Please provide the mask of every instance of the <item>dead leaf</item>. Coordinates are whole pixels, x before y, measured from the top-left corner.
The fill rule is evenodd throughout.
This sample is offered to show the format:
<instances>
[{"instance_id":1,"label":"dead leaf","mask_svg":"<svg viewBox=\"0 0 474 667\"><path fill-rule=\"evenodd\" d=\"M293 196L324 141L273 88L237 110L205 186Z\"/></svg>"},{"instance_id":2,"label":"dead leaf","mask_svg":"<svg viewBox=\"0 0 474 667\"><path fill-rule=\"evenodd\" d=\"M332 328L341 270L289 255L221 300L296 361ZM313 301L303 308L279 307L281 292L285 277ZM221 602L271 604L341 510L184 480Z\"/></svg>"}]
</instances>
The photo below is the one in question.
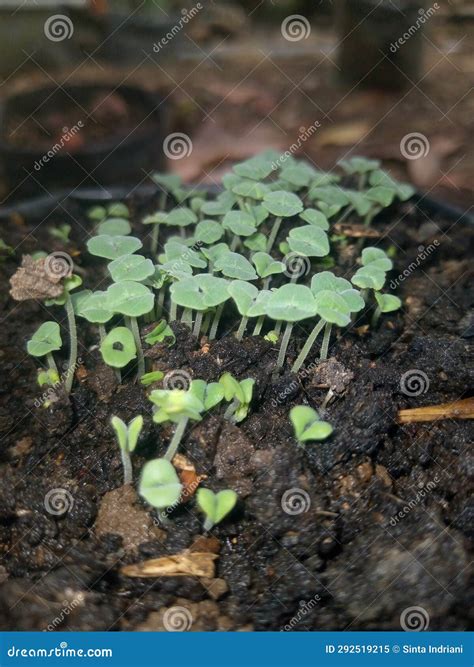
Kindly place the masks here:
<instances>
[{"instance_id":1,"label":"dead leaf","mask_svg":"<svg viewBox=\"0 0 474 667\"><path fill-rule=\"evenodd\" d=\"M182 502L187 502L195 493L199 485L203 480L207 479L207 475L198 475L193 464L182 454L176 454L173 459L172 463L177 470L180 480L183 486L183 489L180 500Z\"/></svg>"},{"instance_id":2,"label":"dead leaf","mask_svg":"<svg viewBox=\"0 0 474 667\"><path fill-rule=\"evenodd\" d=\"M122 567L120 571L126 576L133 577L148 578L152 577L187 576L192 576L210 578L215 578L215 566L214 561L218 558L217 554L206 552L192 552L187 550L175 555L147 560L139 563Z\"/></svg>"},{"instance_id":3,"label":"dead leaf","mask_svg":"<svg viewBox=\"0 0 474 667\"><path fill-rule=\"evenodd\" d=\"M338 234L342 234L348 237L360 238L376 238L382 236L381 232L378 231L365 225L344 223L336 223L333 228Z\"/></svg>"},{"instance_id":4,"label":"dead leaf","mask_svg":"<svg viewBox=\"0 0 474 667\"><path fill-rule=\"evenodd\" d=\"M474 419L474 396L463 400L431 406L409 409L398 410L398 421L401 423L408 423L440 420L449 418L454 419Z\"/></svg>"},{"instance_id":5,"label":"dead leaf","mask_svg":"<svg viewBox=\"0 0 474 667\"><path fill-rule=\"evenodd\" d=\"M321 146L328 146L332 145L337 146L348 146L356 143L366 136L370 131L371 127L370 124L365 121L359 121L339 125L319 131L316 136L316 143Z\"/></svg>"}]
</instances>

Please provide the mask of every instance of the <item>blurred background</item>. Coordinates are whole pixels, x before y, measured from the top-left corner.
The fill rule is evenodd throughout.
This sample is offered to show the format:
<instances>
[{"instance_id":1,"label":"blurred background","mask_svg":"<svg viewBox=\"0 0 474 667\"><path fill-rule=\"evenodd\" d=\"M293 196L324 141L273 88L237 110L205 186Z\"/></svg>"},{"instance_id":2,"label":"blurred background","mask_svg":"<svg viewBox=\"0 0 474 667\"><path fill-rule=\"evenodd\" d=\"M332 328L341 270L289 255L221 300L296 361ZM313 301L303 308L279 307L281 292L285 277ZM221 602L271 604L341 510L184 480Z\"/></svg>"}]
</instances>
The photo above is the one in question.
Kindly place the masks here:
<instances>
[{"instance_id":1,"label":"blurred background","mask_svg":"<svg viewBox=\"0 0 474 667\"><path fill-rule=\"evenodd\" d=\"M0 3L0 156L1 160L0 197L3 206L28 197L51 196L58 190L74 193L85 187L107 192L112 184L134 189L148 182L150 169L177 171L187 182L217 184L233 163L270 147L305 158L321 169L331 169L337 160L355 154L381 159L396 177L411 181L420 190L467 211L471 207L474 164L472 145L474 99L471 93L474 70L472 35L474 31L474 2L459 0L420 3L409 0L226 0L193 2L166 0L64 0L60 2L36 0L5 0Z\"/></svg>"}]
</instances>

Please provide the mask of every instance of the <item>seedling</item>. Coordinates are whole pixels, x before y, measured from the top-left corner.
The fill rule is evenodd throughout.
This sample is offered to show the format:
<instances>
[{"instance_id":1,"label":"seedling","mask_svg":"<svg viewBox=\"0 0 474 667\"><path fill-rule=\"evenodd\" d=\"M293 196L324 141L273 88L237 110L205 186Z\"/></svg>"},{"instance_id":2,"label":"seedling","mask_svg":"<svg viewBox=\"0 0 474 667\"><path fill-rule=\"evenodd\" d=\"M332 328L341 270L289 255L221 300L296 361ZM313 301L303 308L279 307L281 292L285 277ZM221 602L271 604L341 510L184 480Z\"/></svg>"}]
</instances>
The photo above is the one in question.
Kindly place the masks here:
<instances>
[{"instance_id":1,"label":"seedling","mask_svg":"<svg viewBox=\"0 0 474 667\"><path fill-rule=\"evenodd\" d=\"M279 321L283 321L287 323L281 341L277 362L277 367L281 368L284 362L294 323L316 316L316 305L314 297L310 289L305 286L293 284L286 284L274 291L269 298L266 307L266 314L272 319Z\"/></svg>"},{"instance_id":2,"label":"seedling","mask_svg":"<svg viewBox=\"0 0 474 667\"><path fill-rule=\"evenodd\" d=\"M219 523L230 513L237 503L238 497L236 492L232 490L225 490L215 493L208 489L201 488L197 490L196 499L199 509L205 514L204 531L206 532L212 529L214 525Z\"/></svg>"},{"instance_id":3,"label":"seedling","mask_svg":"<svg viewBox=\"0 0 474 667\"><path fill-rule=\"evenodd\" d=\"M290 412L290 419L293 425L295 437L301 447L308 441L318 441L325 440L334 431L330 423L321 420L317 411L308 406L299 405L292 408Z\"/></svg>"},{"instance_id":4,"label":"seedling","mask_svg":"<svg viewBox=\"0 0 474 667\"><path fill-rule=\"evenodd\" d=\"M247 324L249 318L258 316L259 317L264 317L268 300L272 293L267 290L260 291L253 285L244 281L236 280L230 283L227 289L233 299L242 318L236 335L237 339L241 340L245 331ZM261 322L259 327L261 330Z\"/></svg>"},{"instance_id":5,"label":"seedling","mask_svg":"<svg viewBox=\"0 0 474 667\"><path fill-rule=\"evenodd\" d=\"M71 230L71 225L64 223L57 227L53 227L48 230L51 237L52 237L65 243L69 243L69 237Z\"/></svg>"},{"instance_id":6,"label":"seedling","mask_svg":"<svg viewBox=\"0 0 474 667\"><path fill-rule=\"evenodd\" d=\"M256 280L258 276L250 262L243 256L237 253L228 251L230 252L220 254L214 264L214 270L222 272L227 277L242 280Z\"/></svg>"},{"instance_id":7,"label":"seedling","mask_svg":"<svg viewBox=\"0 0 474 667\"><path fill-rule=\"evenodd\" d=\"M300 198L294 194L281 190L268 193L264 198L262 205L267 210L276 218L272 228L268 241L266 250L269 254L273 246L279 231L282 219L288 217L292 217L303 211L303 204Z\"/></svg>"},{"instance_id":8,"label":"seedling","mask_svg":"<svg viewBox=\"0 0 474 667\"><path fill-rule=\"evenodd\" d=\"M374 328L377 324L381 314L386 313L393 312L401 308L402 303L400 299L394 295L382 294L378 292L374 292L374 295L377 302L377 307L373 315L371 324Z\"/></svg>"},{"instance_id":9,"label":"seedling","mask_svg":"<svg viewBox=\"0 0 474 667\"><path fill-rule=\"evenodd\" d=\"M198 223L195 228L194 239L208 245L215 243L223 237L224 231L221 225L217 221L206 219Z\"/></svg>"},{"instance_id":10,"label":"seedling","mask_svg":"<svg viewBox=\"0 0 474 667\"><path fill-rule=\"evenodd\" d=\"M155 267L152 261L140 255L125 255L114 260L108 265L108 269L114 282L132 281L141 282L155 273Z\"/></svg>"},{"instance_id":11,"label":"seedling","mask_svg":"<svg viewBox=\"0 0 474 667\"><path fill-rule=\"evenodd\" d=\"M107 215L107 212L105 208L101 206L96 206L91 208L87 212L87 216L91 221L95 222L99 222L105 219Z\"/></svg>"},{"instance_id":12,"label":"seedling","mask_svg":"<svg viewBox=\"0 0 474 667\"><path fill-rule=\"evenodd\" d=\"M236 380L228 371L221 376L219 381L224 391L224 397L226 401L231 402L224 415L225 418L232 422L238 422L242 421L247 417L252 397L255 380L248 378L241 381Z\"/></svg>"},{"instance_id":13,"label":"seedling","mask_svg":"<svg viewBox=\"0 0 474 667\"><path fill-rule=\"evenodd\" d=\"M52 354L53 352L61 349L62 343L59 325L53 321L47 321L40 326L27 343L27 350L30 355L37 357L42 357L46 356L49 368L59 377L58 370Z\"/></svg>"},{"instance_id":14,"label":"seedling","mask_svg":"<svg viewBox=\"0 0 474 667\"><path fill-rule=\"evenodd\" d=\"M144 374L140 379L140 383L145 386L148 386L162 380L164 376L164 372L158 370L156 371L152 371Z\"/></svg>"},{"instance_id":15,"label":"seedling","mask_svg":"<svg viewBox=\"0 0 474 667\"><path fill-rule=\"evenodd\" d=\"M107 216L110 218L129 218L130 215L128 207L124 204L120 202L115 202L107 205Z\"/></svg>"},{"instance_id":16,"label":"seedling","mask_svg":"<svg viewBox=\"0 0 474 667\"><path fill-rule=\"evenodd\" d=\"M111 417L111 423L116 435L117 441L120 449L124 476L124 485L132 484L132 467L130 455L135 449L138 441L139 436L143 427L143 417L140 415L135 417L127 426L123 420L116 416Z\"/></svg>"},{"instance_id":17,"label":"seedling","mask_svg":"<svg viewBox=\"0 0 474 667\"><path fill-rule=\"evenodd\" d=\"M139 494L152 506L161 510L172 506L178 503L182 493L183 487L173 466L167 459L160 458L147 462L143 468L139 485Z\"/></svg>"},{"instance_id":18,"label":"seedling","mask_svg":"<svg viewBox=\"0 0 474 667\"><path fill-rule=\"evenodd\" d=\"M97 230L97 234L99 235L122 236L126 236L131 233L131 226L129 222L126 218L111 218L103 221L98 225Z\"/></svg>"},{"instance_id":19,"label":"seedling","mask_svg":"<svg viewBox=\"0 0 474 667\"><path fill-rule=\"evenodd\" d=\"M103 234L90 238L87 242L88 251L93 255L110 260L114 260L125 255L129 255L134 253L142 247L141 241L135 237L115 235L106 234Z\"/></svg>"},{"instance_id":20,"label":"seedling","mask_svg":"<svg viewBox=\"0 0 474 667\"><path fill-rule=\"evenodd\" d=\"M269 279L273 275L283 273L285 269L285 264L280 261L274 260L272 256L265 252L255 252L251 259L256 268L259 278ZM264 283L264 287L268 287L269 280Z\"/></svg>"},{"instance_id":21,"label":"seedling","mask_svg":"<svg viewBox=\"0 0 474 667\"><path fill-rule=\"evenodd\" d=\"M203 380L198 379L191 382L189 390L203 405L205 410L208 411L220 403L224 398L224 388L220 383L216 382L207 383Z\"/></svg>"},{"instance_id":22,"label":"seedling","mask_svg":"<svg viewBox=\"0 0 474 667\"><path fill-rule=\"evenodd\" d=\"M192 310L198 311L193 331L193 334L198 337L201 329L203 312L222 304L229 298L229 294L227 290L228 285L228 281L208 274L199 274L199 275L175 282L170 289L172 301L176 304L185 308L185 314L189 314L189 325L192 321Z\"/></svg>"},{"instance_id":23,"label":"seedling","mask_svg":"<svg viewBox=\"0 0 474 667\"><path fill-rule=\"evenodd\" d=\"M175 343L176 337L173 331L166 321L167 320L161 320L145 337L144 339L147 344L153 345L167 341L168 348Z\"/></svg>"},{"instance_id":24,"label":"seedling","mask_svg":"<svg viewBox=\"0 0 474 667\"><path fill-rule=\"evenodd\" d=\"M136 348L134 336L128 328L120 326L113 329L105 336L99 348L103 359L106 364L114 368L119 369L123 368L131 361L136 358Z\"/></svg>"},{"instance_id":25,"label":"seedling","mask_svg":"<svg viewBox=\"0 0 474 667\"><path fill-rule=\"evenodd\" d=\"M193 392L177 389L170 390L153 390L148 397L155 406L155 410L153 418L155 422L160 424L168 421L177 424L171 441L164 458L171 461L176 453L186 428L189 420L196 421L201 421L201 415L205 408L202 402Z\"/></svg>"},{"instance_id":26,"label":"seedling","mask_svg":"<svg viewBox=\"0 0 474 667\"><path fill-rule=\"evenodd\" d=\"M363 250L361 259L362 267L358 269L354 276L352 277L351 282L362 289L372 289L377 291L381 290L385 283L386 277L386 272L392 268L393 264L386 254L383 250L375 247L368 247Z\"/></svg>"}]
</instances>

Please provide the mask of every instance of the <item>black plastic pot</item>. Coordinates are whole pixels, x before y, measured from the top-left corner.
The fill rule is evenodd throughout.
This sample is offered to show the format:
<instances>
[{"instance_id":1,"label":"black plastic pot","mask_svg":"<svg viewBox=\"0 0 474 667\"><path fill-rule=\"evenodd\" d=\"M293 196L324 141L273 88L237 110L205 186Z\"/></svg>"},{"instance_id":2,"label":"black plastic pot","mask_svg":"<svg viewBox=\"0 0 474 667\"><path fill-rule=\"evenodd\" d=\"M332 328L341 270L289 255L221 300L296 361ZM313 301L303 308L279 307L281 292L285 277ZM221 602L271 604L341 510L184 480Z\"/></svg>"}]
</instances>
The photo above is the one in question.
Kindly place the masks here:
<instances>
[{"instance_id":1,"label":"black plastic pot","mask_svg":"<svg viewBox=\"0 0 474 667\"><path fill-rule=\"evenodd\" d=\"M72 190L82 186L103 186L123 182L135 184L143 180L146 171L162 168L164 161L162 146L166 132L166 110L160 98L138 87L120 86L116 89L101 85L72 85L61 88L45 87L8 97L0 108L0 153L6 178L15 198L66 187ZM134 109L134 125L121 134L117 132L69 151L66 143L61 151L55 152L42 146L18 146L10 142L6 131L11 116L27 118L34 115L37 109L54 111L75 105L78 116L78 123L85 114L82 110L92 97L113 91L120 95L128 105Z\"/></svg>"},{"instance_id":2,"label":"black plastic pot","mask_svg":"<svg viewBox=\"0 0 474 667\"><path fill-rule=\"evenodd\" d=\"M339 47L338 60L342 79L351 84L391 89L402 89L410 85L410 81L418 81L421 72L423 39L422 34L425 25L431 16L422 9L424 3L411 0L339 0L336 19Z\"/></svg>"}]
</instances>

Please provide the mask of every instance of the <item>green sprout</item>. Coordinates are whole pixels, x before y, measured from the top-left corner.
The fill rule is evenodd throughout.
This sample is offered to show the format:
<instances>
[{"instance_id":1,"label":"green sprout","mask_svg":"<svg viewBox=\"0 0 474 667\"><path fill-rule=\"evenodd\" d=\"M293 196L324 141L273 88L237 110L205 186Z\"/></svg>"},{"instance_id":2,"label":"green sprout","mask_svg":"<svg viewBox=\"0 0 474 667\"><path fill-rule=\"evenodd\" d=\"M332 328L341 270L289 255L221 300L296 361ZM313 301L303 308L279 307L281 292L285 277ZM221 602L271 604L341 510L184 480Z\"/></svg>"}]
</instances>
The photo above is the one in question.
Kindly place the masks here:
<instances>
[{"instance_id":1,"label":"green sprout","mask_svg":"<svg viewBox=\"0 0 474 667\"><path fill-rule=\"evenodd\" d=\"M127 327L120 326L112 329L105 337L101 343L99 348L103 359L106 364L114 368L119 369L124 368L131 361L136 358L137 354L136 346L134 337L132 333Z\"/></svg>"},{"instance_id":2,"label":"green sprout","mask_svg":"<svg viewBox=\"0 0 474 667\"><path fill-rule=\"evenodd\" d=\"M129 210L127 206L120 202L115 202L107 205L107 216L110 218L129 218L130 216Z\"/></svg>"},{"instance_id":3,"label":"green sprout","mask_svg":"<svg viewBox=\"0 0 474 667\"><path fill-rule=\"evenodd\" d=\"M49 368L54 371L55 375L59 378L58 370L52 354L55 351L60 350L62 346L62 342L58 323L54 321L47 321L40 326L27 343L27 351L31 356L40 357L46 356Z\"/></svg>"},{"instance_id":4,"label":"green sprout","mask_svg":"<svg viewBox=\"0 0 474 667\"><path fill-rule=\"evenodd\" d=\"M201 274L178 281L172 284L170 290L172 302L185 308L182 320L192 325L192 311L196 310L197 314L194 326L193 333L197 338L199 336L202 324L203 313L211 308L222 305L229 298L229 294L227 290L228 281L208 274Z\"/></svg>"},{"instance_id":5,"label":"green sprout","mask_svg":"<svg viewBox=\"0 0 474 667\"><path fill-rule=\"evenodd\" d=\"M102 234L90 238L87 242L87 246L88 250L92 255L111 260L114 260L125 255L129 255L134 253L142 247L141 241L135 237L115 235L106 234Z\"/></svg>"},{"instance_id":6,"label":"green sprout","mask_svg":"<svg viewBox=\"0 0 474 667\"><path fill-rule=\"evenodd\" d=\"M284 362L294 323L316 316L316 306L314 297L310 289L306 286L293 284L287 284L273 291L266 304L266 314L273 320L286 322L286 327L283 334L277 361L277 368L281 368Z\"/></svg>"},{"instance_id":7,"label":"green sprout","mask_svg":"<svg viewBox=\"0 0 474 667\"><path fill-rule=\"evenodd\" d=\"M160 458L147 462L142 470L139 486L139 493L145 500L151 506L161 510L171 507L177 504L181 496L183 487L173 466L167 459Z\"/></svg>"},{"instance_id":8,"label":"green sprout","mask_svg":"<svg viewBox=\"0 0 474 667\"><path fill-rule=\"evenodd\" d=\"M107 213L106 209L102 206L94 206L87 211L87 216L91 221L96 222L100 222L107 217Z\"/></svg>"},{"instance_id":9,"label":"green sprout","mask_svg":"<svg viewBox=\"0 0 474 667\"><path fill-rule=\"evenodd\" d=\"M189 390L202 404L207 412L220 403L224 398L224 389L221 383L215 382L207 383L203 380L198 379L191 382Z\"/></svg>"},{"instance_id":10,"label":"green sprout","mask_svg":"<svg viewBox=\"0 0 474 667\"><path fill-rule=\"evenodd\" d=\"M239 381L232 376L228 371L221 376L219 381L224 391L224 397L227 402L231 402L224 415L224 418L236 423L242 421L247 417L252 397L255 380L249 378Z\"/></svg>"},{"instance_id":11,"label":"green sprout","mask_svg":"<svg viewBox=\"0 0 474 667\"><path fill-rule=\"evenodd\" d=\"M57 227L53 227L48 230L51 237L61 241L64 243L68 243L70 239L69 240L69 236L71 231L71 224L64 223Z\"/></svg>"},{"instance_id":12,"label":"green sprout","mask_svg":"<svg viewBox=\"0 0 474 667\"><path fill-rule=\"evenodd\" d=\"M206 532L212 529L214 525L219 523L230 513L237 503L238 497L236 492L232 490L223 490L217 493L205 488L202 488L197 490L196 499L199 509L205 514L204 531Z\"/></svg>"},{"instance_id":13,"label":"green sprout","mask_svg":"<svg viewBox=\"0 0 474 667\"><path fill-rule=\"evenodd\" d=\"M230 295L234 301L241 316L242 316L240 324L236 334L237 340L242 340L249 318L254 317L259 317L257 334L255 330L253 335L257 335L262 326L263 318L266 312L266 307L268 300L272 293L267 290L260 291L253 285L244 281L236 280L230 283L227 289Z\"/></svg>"},{"instance_id":14,"label":"green sprout","mask_svg":"<svg viewBox=\"0 0 474 667\"><path fill-rule=\"evenodd\" d=\"M382 294L378 292L374 292L374 294L377 304L376 310L374 312L371 323L374 328L377 324L382 313L387 313L396 311L401 308L402 303L400 299L394 295Z\"/></svg>"},{"instance_id":15,"label":"green sprout","mask_svg":"<svg viewBox=\"0 0 474 667\"><path fill-rule=\"evenodd\" d=\"M140 383L145 386L151 385L162 380L165 374L161 371L157 370L156 371L152 371L144 374L140 379Z\"/></svg>"},{"instance_id":16,"label":"green sprout","mask_svg":"<svg viewBox=\"0 0 474 667\"><path fill-rule=\"evenodd\" d=\"M201 421L201 415L205 408L202 402L193 392L179 389L163 390L152 390L149 396L150 401L154 404L155 408L153 419L155 422L160 424L168 421L177 424L171 441L165 454L165 459L171 461L176 453L189 421Z\"/></svg>"},{"instance_id":17,"label":"green sprout","mask_svg":"<svg viewBox=\"0 0 474 667\"><path fill-rule=\"evenodd\" d=\"M270 253L276 239L283 218L292 217L302 212L304 208L301 199L295 194L281 190L268 193L265 196L262 205L271 214L276 218L271 230L267 245L266 252Z\"/></svg>"},{"instance_id":18,"label":"green sprout","mask_svg":"<svg viewBox=\"0 0 474 667\"><path fill-rule=\"evenodd\" d=\"M318 441L325 440L333 431L332 425L325 421L321 421L317 411L308 406L301 405L293 407L290 411L290 419L294 429L295 438L300 446L309 441Z\"/></svg>"},{"instance_id":19,"label":"green sprout","mask_svg":"<svg viewBox=\"0 0 474 667\"><path fill-rule=\"evenodd\" d=\"M131 232L131 226L129 222L126 218L111 218L103 221L98 225L97 230L97 235L122 236L128 236Z\"/></svg>"},{"instance_id":20,"label":"green sprout","mask_svg":"<svg viewBox=\"0 0 474 667\"><path fill-rule=\"evenodd\" d=\"M111 424L115 432L118 444L120 449L124 476L124 485L132 484L132 467L130 454L135 450L143 425L143 417L140 415L136 417L127 425L123 420L116 416L111 417Z\"/></svg>"},{"instance_id":21,"label":"green sprout","mask_svg":"<svg viewBox=\"0 0 474 667\"><path fill-rule=\"evenodd\" d=\"M108 269L114 282L131 281L141 282L155 273L155 267L152 261L140 255L125 255L114 260L108 265Z\"/></svg>"},{"instance_id":22,"label":"green sprout","mask_svg":"<svg viewBox=\"0 0 474 667\"><path fill-rule=\"evenodd\" d=\"M167 345L169 346L173 345L176 340L176 337L173 331L164 318L146 335L144 339L147 344L153 345L164 342L168 339L170 339Z\"/></svg>"},{"instance_id":23,"label":"green sprout","mask_svg":"<svg viewBox=\"0 0 474 667\"><path fill-rule=\"evenodd\" d=\"M375 247L368 247L363 249L361 259L362 267L357 270L351 280L353 284L362 289L372 289L376 291L380 291L385 283L387 271L391 270L393 264L386 254L383 250Z\"/></svg>"}]
</instances>

